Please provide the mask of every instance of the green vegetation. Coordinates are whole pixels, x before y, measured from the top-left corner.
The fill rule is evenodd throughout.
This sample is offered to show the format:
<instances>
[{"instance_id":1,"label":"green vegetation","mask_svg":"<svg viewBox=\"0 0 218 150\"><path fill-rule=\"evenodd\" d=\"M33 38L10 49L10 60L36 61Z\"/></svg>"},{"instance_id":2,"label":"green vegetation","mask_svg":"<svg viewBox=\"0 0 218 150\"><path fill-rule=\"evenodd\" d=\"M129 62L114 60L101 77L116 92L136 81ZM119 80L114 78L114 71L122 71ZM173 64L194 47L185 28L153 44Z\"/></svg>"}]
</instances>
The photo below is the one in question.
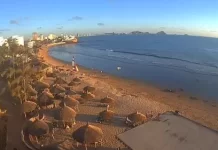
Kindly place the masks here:
<instances>
[{"instance_id":1,"label":"green vegetation","mask_svg":"<svg viewBox=\"0 0 218 150\"><path fill-rule=\"evenodd\" d=\"M29 90L33 82L40 79L43 75L44 74L39 67L42 67L42 65L40 66L38 62L37 66L38 68L37 70L34 62L36 56L34 54L30 53L29 48L22 46L17 45L16 41L9 39L7 44L3 45L0 49L0 57L1 69L0 73L2 78L8 83L8 91L11 93L12 97L20 103L22 103L28 100L32 93Z\"/></svg>"}]
</instances>

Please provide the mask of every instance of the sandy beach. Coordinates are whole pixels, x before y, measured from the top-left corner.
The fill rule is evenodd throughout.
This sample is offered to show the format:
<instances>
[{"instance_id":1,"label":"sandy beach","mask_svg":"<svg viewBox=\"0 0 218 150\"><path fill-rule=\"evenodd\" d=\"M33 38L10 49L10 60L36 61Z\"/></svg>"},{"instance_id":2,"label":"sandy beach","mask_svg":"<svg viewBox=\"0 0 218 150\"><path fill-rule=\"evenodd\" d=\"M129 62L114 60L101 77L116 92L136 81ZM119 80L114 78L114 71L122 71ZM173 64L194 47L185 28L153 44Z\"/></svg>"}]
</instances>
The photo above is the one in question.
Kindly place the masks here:
<instances>
[{"instance_id":1,"label":"sandy beach","mask_svg":"<svg viewBox=\"0 0 218 150\"><path fill-rule=\"evenodd\" d=\"M94 93L96 96L96 102L93 102L87 103L79 106L80 110L77 116L77 122L73 129L74 130L87 122L102 128L104 135L104 141L103 141L105 149L112 148L116 148L122 146L121 143L116 140L115 136L120 133L124 132L127 128L121 120L127 115L133 112L138 111L145 114L147 113L151 113L154 115L168 111L173 111L178 110L180 114L203 125L213 129L218 130L218 111L216 102L210 102L203 100L198 99L198 100L193 99L181 91L178 91L174 93L164 91L151 85L142 84L136 81L129 80L102 73L99 71L89 69L79 66L79 71L72 75L68 80L70 80L75 77L81 77L84 82L75 89L77 91L81 91L84 86L89 85L93 86L97 88L96 92ZM113 124L109 125L100 124L95 122L96 118L99 113L106 108L98 107L95 103L108 95L116 100L115 106L111 108L116 114L116 118ZM50 65L55 66L62 66L67 69L72 69L72 67L68 64L53 58L49 56L49 48L56 45L47 45L49 46L44 46L40 49L38 54L40 57L44 57L45 62ZM56 133L58 138L63 139L61 131ZM69 135L70 133L73 131L69 131Z\"/></svg>"}]
</instances>

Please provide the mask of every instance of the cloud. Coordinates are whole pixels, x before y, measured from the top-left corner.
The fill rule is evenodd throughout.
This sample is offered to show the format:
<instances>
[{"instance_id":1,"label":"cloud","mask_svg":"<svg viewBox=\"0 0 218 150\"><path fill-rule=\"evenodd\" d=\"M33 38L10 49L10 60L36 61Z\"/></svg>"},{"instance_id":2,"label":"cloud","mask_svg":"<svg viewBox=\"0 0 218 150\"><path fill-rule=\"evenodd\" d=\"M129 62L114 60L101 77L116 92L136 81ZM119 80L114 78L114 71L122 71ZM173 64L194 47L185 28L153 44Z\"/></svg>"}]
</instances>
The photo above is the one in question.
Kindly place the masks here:
<instances>
[{"instance_id":1,"label":"cloud","mask_svg":"<svg viewBox=\"0 0 218 150\"><path fill-rule=\"evenodd\" d=\"M10 24L14 24L19 25L19 21L17 20L10 20Z\"/></svg>"},{"instance_id":2,"label":"cloud","mask_svg":"<svg viewBox=\"0 0 218 150\"><path fill-rule=\"evenodd\" d=\"M100 26L104 26L106 24L102 23L98 23L97 25Z\"/></svg>"},{"instance_id":3,"label":"cloud","mask_svg":"<svg viewBox=\"0 0 218 150\"><path fill-rule=\"evenodd\" d=\"M42 28L43 27L38 27L37 30L41 30Z\"/></svg>"},{"instance_id":4,"label":"cloud","mask_svg":"<svg viewBox=\"0 0 218 150\"><path fill-rule=\"evenodd\" d=\"M213 31L209 31L212 32L218 32L214 30L211 30Z\"/></svg>"},{"instance_id":5,"label":"cloud","mask_svg":"<svg viewBox=\"0 0 218 150\"><path fill-rule=\"evenodd\" d=\"M68 20L71 21L75 21L73 20L78 21L83 20L83 18L79 16L75 16L70 19Z\"/></svg>"},{"instance_id":6,"label":"cloud","mask_svg":"<svg viewBox=\"0 0 218 150\"><path fill-rule=\"evenodd\" d=\"M10 20L9 23L12 24L18 25L22 22L30 20L29 19L29 17L20 17L22 18L14 19Z\"/></svg>"},{"instance_id":7,"label":"cloud","mask_svg":"<svg viewBox=\"0 0 218 150\"><path fill-rule=\"evenodd\" d=\"M3 32L10 31L10 29L0 29L0 32Z\"/></svg>"}]
</instances>

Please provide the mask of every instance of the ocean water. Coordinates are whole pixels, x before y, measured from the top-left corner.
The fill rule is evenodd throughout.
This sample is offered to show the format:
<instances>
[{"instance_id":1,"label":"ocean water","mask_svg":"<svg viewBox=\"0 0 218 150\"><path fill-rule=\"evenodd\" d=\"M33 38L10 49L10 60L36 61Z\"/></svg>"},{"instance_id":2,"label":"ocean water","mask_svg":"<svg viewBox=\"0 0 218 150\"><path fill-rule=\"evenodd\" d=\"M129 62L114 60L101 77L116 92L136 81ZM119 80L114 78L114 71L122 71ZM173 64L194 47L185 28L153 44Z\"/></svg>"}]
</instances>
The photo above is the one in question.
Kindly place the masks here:
<instances>
[{"instance_id":1,"label":"ocean water","mask_svg":"<svg viewBox=\"0 0 218 150\"><path fill-rule=\"evenodd\" d=\"M218 39L212 38L188 36L168 35L107 35L103 36L96 36L80 38L80 42L77 44L66 45L54 47L50 49L50 55L58 59L71 62L73 55L78 64L86 67L95 69L118 76L136 80L151 84L163 88L177 89L182 88L187 94L211 100L218 100ZM117 67L121 67L121 69L117 71Z\"/></svg>"}]
</instances>

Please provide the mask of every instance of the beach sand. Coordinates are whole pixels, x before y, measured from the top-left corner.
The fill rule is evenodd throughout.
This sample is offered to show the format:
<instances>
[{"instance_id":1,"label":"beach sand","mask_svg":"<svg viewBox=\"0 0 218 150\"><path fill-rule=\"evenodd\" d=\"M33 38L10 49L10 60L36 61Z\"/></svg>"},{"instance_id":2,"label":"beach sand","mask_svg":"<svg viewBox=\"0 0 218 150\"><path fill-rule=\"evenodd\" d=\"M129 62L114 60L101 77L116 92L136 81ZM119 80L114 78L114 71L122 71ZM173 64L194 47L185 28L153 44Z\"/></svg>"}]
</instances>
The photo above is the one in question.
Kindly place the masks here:
<instances>
[{"instance_id":1,"label":"beach sand","mask_svg":"<svg viewBox=\"0 0 218 150\"><path fill-rule=\"evenodd\" d=\"M82 77L82 83L73 90L78 91L82 91L83 87L90 85L96 87L97 89L94 94L96 95L96 99L87 103L79 105L79 111L76 120L76 125L71 129L64 131L58 129L55 133L55 137L57 141L59 140L66 139L70 140L70 137L73 131L82 125L84 125L88 122L93 125L100 127L104 133L103 146L97 149L102 150L107 149L105 150L113 149L118 147L122 147L122 145L115 137L116 135L125 131L128 127L124 124L124 120L125 116L136 111L138 111L144 114L148 113L152 113L154 115L168 111L173 111L178 110L180 114L192 120L193 120L213 129L218 130L218 105L214 102L210 102L202 100L192 100L189 96L184 93L180 91L174 93L166 92L158 88L151 85L143 84L139 82L131 80L124 79L110 75L106 74L79 66L79 71L74 74L66 79L69 81L75 77ZM98 107L99 100L107 96L108 95L116 100L114 107L110 108L112 110L117 114L113 122L109 125L97 123L95 121L99 112L100 112L106 109L102 107ZM39 50L38 56L43 57L46 63L53 66L62 66L66 68L72 69L72 67L68 64L53 58L49 54L49 48L56 45L50 45L44 46ZM53 117L48 115L47 117Z\"/></svg>"}]
</instances>

